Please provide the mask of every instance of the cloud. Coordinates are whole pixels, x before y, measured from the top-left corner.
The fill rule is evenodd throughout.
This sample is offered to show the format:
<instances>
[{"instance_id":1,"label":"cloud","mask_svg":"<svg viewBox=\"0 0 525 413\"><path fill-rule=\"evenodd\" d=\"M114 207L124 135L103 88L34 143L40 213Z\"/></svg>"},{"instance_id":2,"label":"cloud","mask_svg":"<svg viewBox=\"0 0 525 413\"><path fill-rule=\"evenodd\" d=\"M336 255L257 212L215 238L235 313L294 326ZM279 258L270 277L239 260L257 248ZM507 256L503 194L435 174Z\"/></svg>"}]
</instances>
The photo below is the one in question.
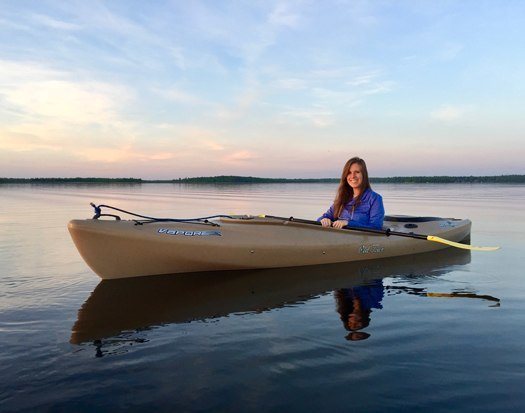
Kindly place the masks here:
<instances>
[{"instance_id":1,"label":"cloud","mask_svg":"<svg viewBox=\"0 0 525 413\"><path fill-rule=\"evenodd\" d=\"M187 105L198 105L206 103L206 102L196 96L177 87L173 87L166 89L155 89L156 93L166 99L174 102L181 103Z\"/></svg>"},{"instance_id":2,"label":"cloud","mask_svg":"<svg viewBox=\"0 0 525 413\"><path fill-rule=\"evenodd\" d=\"M4 88L11 84L20 83L37 79L60 78L65 76L64 72L41 64L35 61L24 61L0 60L0 87Z\"/></svg>"},{"instance_id":3,"label":"cloud","mask_svg":"<svg viewBox=\"0 0 525 413\"><path fill-rule=\"evenodd\" d=\"M156 161L160 161L169 160L175 158L175 156L173 153L165 152L161 152L159 153L155 153L147 156L148 159L151 160Z\"/></svg>"},{"instance_id":4,"label":"cloud","mask_svg":"<svg viewBox=\"0 0 525 413\"><path fill-rule=\"evenodd\" d=\"M372 84L369 88L365 88L360 92L364 95L369 95L382 94L391 92L394 88L396 84L395 82L391 81L387 81L383 82L379 82Z\"/></svg>"},{"instance_id":5,"label":"cloud","mask_svg":"<svg viewBox=\"0 0 525 413\"><path fill-rule=\"evenodd\" d=\"M246 162L258 159L259 158L255 154L248 150L241 150L232 153L224 157L224 161L229 163Z\"/></svg>"},{"instance_id":6,"label":"cloud","mask_svg":"<svg viewBox=\"0 0 525 413\"><path fill-rule=\"evenodd\" d=\"M76 150L72 149L72 154L78 158L91 162L115 163L135 161L144 156L132 150L132 149L129 145L124 147L114 148L95 147L95 148L86 147L82 145Z\"/></svg>"},{"instance_id":7,"label":"cloud","mask_svg":"<svg viewBox=\"0 0 525 413\"><path fill-rule=\"evenodd\" d=\"M305 124L320 128L326 128L332 126L345 119L349 112L361 105L366 101L372 99L374 95L390 93L394 90L396 83L386 78L379 69L356 66L327 66L302 73L295 73L293 77L285 73L279 75L278 71L272 73L272 77L276 79L272 85L276 94L283 96L289 100L286 105L280 104L283 108L279 117L281 124ZM310 103L309 107L304 105L305 101ZM280 102L284 101L281 96ZM281 93L285 90L286 94Z\"/></svg>"},{"instance_id":8,"label":"cloud","mask_svg":"<svg viewBox=\"0 0 525 413\"><path fill-rule=\"evenodd\" d=\"M144 27L136 23L130 18L125 17L124 13L120 13L112 12L110 8L103 2L81 2L72 3L64 6L67 10L68 14L72 15L88 29L98 31L106 31L124 36L129 40L130 37L136 40L147 41L154 41L159 38L153 34Z\"/></svg>"},{"instance_id":9,"label":"cloud","mask_svg":"<svg viewBox=\"0 0 525 413\"><path fill-rule=\"evenodd\" d=\"M260 102L261 93L260 87L257 81L253 79L246 81L245 87L237 96L234 100L234 105L225 105L216 110L215 115L216 119L229 122L234 121L243 117L249 112L252 107Z\"/></svg>"},{"instance_id":10,"label":"cloud","mask_svg":"<svg viewBox=\"0 0 525 413\"><path fill-rule=\"evenodd\" d=\"M292 28L296 28L298 25L300 20L299 15L289 11L289 6L283 3L279 3L272 11L269 16L268 20L272 25L289 27Z\"/></svg>"},{"instance_id":11,"label":"cloud","mask_svg":"<svg viewBox=\"0 0 525 413\"><path fill-rule=\"evenodd\" d=\"M59 151L62 147L55 142L47 142L42 140L30 133L24 133L23 131L15 132L8 130L4 127L0 127L0 149L16 153L43 150ZM31 126L28 130L32 130Z\"/></svg>"},{"instance_id":12,"label":"cloud","mask_svg":"<svg viewBox=\"0 0 525 413\"><path fill-rule=\"evenodd\" d=\"M212 151L223 151L225 148L225 146L215 141L209 140L203 140L205 141L201 141L201 145L205 148Z\"/></svg>"},{"instance_id":13,"label":"cloud","mask_svg":"<svg viewBox=\"0 0 525 413\"><path fill-rule=\"evenodd\" d=\"M372 71L372 72L360 74L356 75L346 82L347 85L354 86L354 87L358 86L369 85L376 78L377 78L379 73L376 71Z\"/></svg>"},{"instance_id":14,"label":"cloud","mask_svg":"<svg viewBox=\"0 0 525 413\"><path fill-rule=\"evenodd\" d=\"M277 79L275 84L278 88L286 90L303 90L307 87L307 82L303 79L299 78L287 77L289 78Z\"/></svg>"},{"instance_id":15,"label":"cloud","mask_svg":"<svg viewBox=\"0 0 525 413\"><path fill-rule=\"evenodd\" d=\"M440 60L447 61L455 59L456 57L460 55L464 48L465 47L461 44L453 43L448 43L450 44L446 44L440 51L439 50L438 57Z\"/></svg>"},{"instance_id":16,"label":"cloud","mask_svg":"<svg viewBox=\"0 0 525 413\"><path fill-rule=\"evenodd\" d=\"M182 47L170 47L169 50L169 54L172 58L176 65L178 67L182 70L186 70L188 67L188 59Z\"/></svg>"},{"instance_id":17,"label":"cloud","mask_svg":"<svg viewBox=\"0 0 525 413\"><path fill-rule=\"evenodd\" d=\"M151 134L155 135L159 138L179 139L194 142L196 141L201 142L213 142L217 137L219 133L219 130L191 124L175 123L163 123L161 124L153 125L151 131L150 129Z\"/></svg>"},{"instance_id":18,"label":"cloud","mask_svg":"<svg viewBox=\"0 0 525 413\"><path fill-rule=\"evenodd\" d=\"M295 118L295 122L302 124L306 122L309 124L318 128L324 128L333 125L335 121L335 114L331 111L327 109L323 108L306 108L302 109L291 109L284 112L283 114L285 117L287 124L291 118Z\"/></svg>"},{"instance_id":19,"label":"cloud","mask_svg":"<svg viewBox=\"0 0 525 413\"><path fill-rule=\"evenodd\" d=\"M396 83L388 79L377 69L352 66L329 66L302 73L295 73L293 77L286 73L273 72L272 76L276 79L272 85L277 92L285 90L288 96L293 96L294 93L303 100L308 99L313 106L320 106L331 109L335 114L342 109L354 108L373 95L389 93L394 90Z\"/></svg>"},{"instance_id":20,"label":"cloud","mask_svg":"<svg viewBox=\"0 0 525 413\"><path fill-rule=\"evenodd\" d=\"M19 119L26 123L43 123L56 122L62 124L70 123L81 124L106 123L117 120L119 108L133 96L126 88L112 84L89 80L75 82L70 74L46 67L34 62L24 62L0 61L0 93L3 97L2 104L18 114Z\"/></svg>"},{"instance_id":21,"label":"cloud","mask_svg":"<svg viewBox=\"0 0 525 413\"><path fill-rule=\"evenodd\" d=\"M91 123L105 123L114 119L115 105L115 95L123 95L115 87L104 83L92 82L75 83L70 81L56 80L41 80L18 85L3 92L6 101L20 109L27 117L45 119L59 119L63 122L86 124Z\"/></svg>"},{"instance_id":22,"label":"cloud","mask_svg":"<svg viewBox=\"0 0 525 413\"><path fill-rule=\"evenodd\" d=\"M52 18L46 15L38 14L32 14L32 18L35 22L50 28L59 30L70 31L80 30L82 27L79 25Z\"/></svg>"},{"instance_id":23,"label":"cloud","mask_svg":"<svg viewBox=\"0 0 525 413\"><path fill-rule=\"evenodd\" d=\"M133 144L136 137L135 122L127 119L123 114L123 108L134 99L133 93L127 88L117 84L88 79L78 80L74 74L63 71L32 61L5 61L0 61L0 112L4 113L0 130L0 148L7 152L27 157L34 153L53 153L62 157L88 161L113 162L121 162L137 160L145 156L139 149L135 150ZM42 166L48 162L44 157L41 161Z\"/></svg>"},{"instance_id":24,"label":"cloud","mask_svg":"<svg viewBox=\"0 0 525 413\"><path fill-rule=\"evenodd\" d=\"M455 121L460 119L468 112L469 108L463 106L443 105L441 107L431 112L431 118L442 121L447 122Z\"/></svg>"}]
</instances>

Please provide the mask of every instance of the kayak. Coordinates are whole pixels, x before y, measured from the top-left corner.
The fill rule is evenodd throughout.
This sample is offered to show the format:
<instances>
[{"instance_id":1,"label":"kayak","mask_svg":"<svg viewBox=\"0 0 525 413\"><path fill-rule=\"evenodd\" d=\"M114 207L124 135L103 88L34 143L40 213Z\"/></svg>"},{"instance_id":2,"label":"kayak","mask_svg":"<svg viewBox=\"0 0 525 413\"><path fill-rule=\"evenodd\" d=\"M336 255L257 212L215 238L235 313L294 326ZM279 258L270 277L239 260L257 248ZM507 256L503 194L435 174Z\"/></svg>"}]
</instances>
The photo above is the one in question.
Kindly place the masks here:
<instances>
[{"instance_id":1,"label":"kayak","mask_svg":"<svg viewBox=\"0 0 525 413\"><path fill-rule=\"evenodd\" d=\"M410 234L430 234L454 242L464 242L470 238L471 221L467 219L399 216L386 216L384 223L385 231L365 232L361 230L325 228L307 221L265 216L220 216L214 219L197 221L171 220L150 220L146 221L113 219L99 219L98 215L92 219L69 221L68 229L80 254L91 269L103 279L113 279L154 275L198 272L306 266L367 260L422 253L447 248L446 244L415 238Z\"/></svg>"}]
</instances>

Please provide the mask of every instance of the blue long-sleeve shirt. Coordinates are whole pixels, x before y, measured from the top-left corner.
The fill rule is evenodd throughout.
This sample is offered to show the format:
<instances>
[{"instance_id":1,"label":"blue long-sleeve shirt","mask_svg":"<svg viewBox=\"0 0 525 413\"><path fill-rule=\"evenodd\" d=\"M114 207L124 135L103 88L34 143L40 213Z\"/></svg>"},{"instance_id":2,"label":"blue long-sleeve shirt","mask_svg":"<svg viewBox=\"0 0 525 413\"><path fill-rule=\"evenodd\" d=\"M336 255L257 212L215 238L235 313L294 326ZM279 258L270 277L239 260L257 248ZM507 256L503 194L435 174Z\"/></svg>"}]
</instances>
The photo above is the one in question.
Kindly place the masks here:
<instances>
[{"instance_id":1,"label":"blue long-sleeve shirt","mask_svg":"<svg viewBox=\"0 0 525 413\"><path fill-rule=\"evenodd\" d=\"M319 221L324 218L327 218L333 221L340 220L344 220L348 221L348 226L366 228L382 229L385 212L381 195L378 194L370 189L367 189L362 195L360 203L354 207L355 203L354 199L350 200L344 207L339 217L334 217L334 207L333 203L330 207L318 220Z\"/></svg>"}]
</instances>

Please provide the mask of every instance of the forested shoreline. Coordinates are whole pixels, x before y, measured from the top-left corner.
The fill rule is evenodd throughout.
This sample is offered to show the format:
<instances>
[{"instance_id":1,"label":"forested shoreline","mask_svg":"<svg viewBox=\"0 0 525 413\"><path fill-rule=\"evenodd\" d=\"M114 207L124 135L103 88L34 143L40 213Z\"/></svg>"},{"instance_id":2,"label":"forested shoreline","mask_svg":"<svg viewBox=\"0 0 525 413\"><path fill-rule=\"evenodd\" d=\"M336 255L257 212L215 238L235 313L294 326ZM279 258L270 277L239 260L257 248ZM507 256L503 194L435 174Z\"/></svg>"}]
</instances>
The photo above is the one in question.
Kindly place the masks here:
<instances>
[{"instance_id":1,"label":"forested shoreline","mask_svg":"<svg viewBox=\"0 0 525 413\"><path fill-rule=\"evenodd\" d=\"M137 178L106 178L86 177L64 178L0 178L0 184L146 184L150 183L195 184L242 184L247 183L251 184L264 183L335 183L340 180L337 178L266 178L246 176L223 176L201 177L192 177L180 178L169 180L148 180ZM371 183L416 183L420 184L429 183L517 183L525 183L525 175L501 175L497 176L411 176L389 177L370 177Z\"/></svg>"}]
</instances>

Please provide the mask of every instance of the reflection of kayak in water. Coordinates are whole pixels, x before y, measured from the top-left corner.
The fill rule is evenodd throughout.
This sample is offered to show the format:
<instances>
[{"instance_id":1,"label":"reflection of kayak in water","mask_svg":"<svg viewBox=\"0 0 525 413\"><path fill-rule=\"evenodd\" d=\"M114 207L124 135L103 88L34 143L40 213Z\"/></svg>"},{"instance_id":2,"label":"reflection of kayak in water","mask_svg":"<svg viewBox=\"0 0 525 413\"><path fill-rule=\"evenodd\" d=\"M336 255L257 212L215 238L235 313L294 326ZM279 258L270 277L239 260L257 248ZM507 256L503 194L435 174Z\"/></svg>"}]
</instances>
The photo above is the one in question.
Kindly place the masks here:
<instances>
[{"instance_id":1,"label":"reflection of kayak in water","mask_svg":"<svg viewBox=\"0 0 525 413\"><path fill-rule=\"evenodd\" d=\"M179 323L225 316L233 313L260 312L300 302L333 290L368 284L374 280L390 276L406 275L417 276L436 276L452 271L456 266L468 264L470 260L470 251L449 248L435 252L392 258L328 265L274 269L229 271L183 274L176 277L168 276L143 277L117 280L102 280L78 312L78 319L72 329L71 343L77 343L114 336L128 330L135 330L168 323Z\"/></svg>"},{"instance_id":2,"label":"reflection of kayak in water","mask_svg":"<svg viewBox=\"0 0 525 413\"><path fill-rule=\"evenodd\" d=\"M92 219L71 221L68 227L76 247L88 265L103 279L111 279L151 275L224 270L276 268L315 265L376 259L421 253L446 248L445 244L425 240L427 234L455 242L461 242L470 235L471 222L467 220L425 217L386 216L384 225L392 235L386 236L383 230L360 229L354 230L326 228L297 219L292 221L275 217L236 216L203 222L172 222Z\"/></svg>"}]
</instances>

